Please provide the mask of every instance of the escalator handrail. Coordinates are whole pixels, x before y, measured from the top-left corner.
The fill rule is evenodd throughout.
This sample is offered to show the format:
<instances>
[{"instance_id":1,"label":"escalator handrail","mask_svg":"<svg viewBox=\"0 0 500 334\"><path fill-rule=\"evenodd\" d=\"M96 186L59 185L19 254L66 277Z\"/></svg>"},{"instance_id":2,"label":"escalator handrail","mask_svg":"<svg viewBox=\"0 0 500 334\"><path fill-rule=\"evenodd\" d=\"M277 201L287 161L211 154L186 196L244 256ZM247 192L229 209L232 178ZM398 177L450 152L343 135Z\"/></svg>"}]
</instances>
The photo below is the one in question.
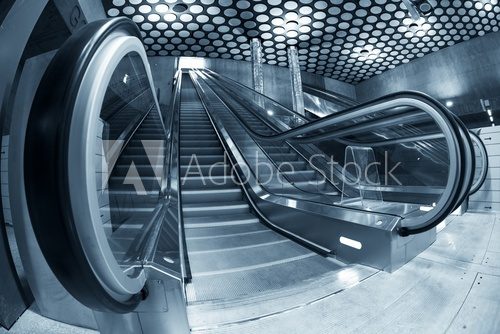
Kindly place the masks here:
<instances>
[{"instance_id":1,"label":"escalator handrail","mask_svg":"<svg viewBox=\"0 0 500 334\"><path fill-rule=\"evenodd\" d=\"M244 186L245 192L247 192L247 187L258 197L264 199L268 202L322 216L333 217L337 217L338 210L346 210L355 215L358 221L362 221L362 217L368 211L354 207L344 207L325 202L305 199L300 199L284 194L276 194L265 187L258 181L256 173L250 168L242 168L242 166L248 166L249 163L243 152L235 145L235 141L227 131L227 129L217 115L212 114L210 105L205 98L205 91L194 76L192 75L198 71L191 71L191 78L202 104L218 135L227 155L238 172L236 173L240 183ZM294 233L275 224L267 218L255 204L250 195L249 199L254 209L261 215L265 222L274 228L282 231L293 238L307 244L313 248L321 252L330 252L326 248L305 239ZM385 213L374 211L368 212L376 217L375 221L384 219L389 226L397 223L401 218L399 215L391 213ZM233 115L234 115L224 102L217 97L223 106Z\"/></svg>"},{"instance_id":2,"label":"escalator handrail","mask_svg":"<svg viewBox=\"0 0 500 334\"><path fill-rule=\"evenodd\" d=\"M443 135L434 133L422 135L418 135L394 139L390 139L373 142L357 142L350 140L340 138L341 134L345 136L348 126L342 129L338 129L333 132L326 132L310 137L297 139L297 138L288 141L301 143L305 143L313 141L319 141L331 138L333 133L336 133L338 137L334 139L346 145L381 146L397 143L402 141L406 142L433 139L443 138ZM457 124L465 148L461 156L464 160L462 165L465 169L463 176L462 189L458 197L456 203L452 206L456 209L464 201L472 186L473 178L472 171L474 170L475 160L472 156L472 143L470 137L466 135L468 131L464 124L460 120L459 118L450 112L451 115ZM224 77L208 69L208 76L216 76L222 79L217 81L217 83L226 80L234 81L234 80ZM426 114L422 112L404 112L399 115L394 115L394 117L402 117L403 120L407 113L411 116L414 114ZM363 123L378 123L378 121L366 121L356 126L364 128ZM239 87L249 90L248 87L239 84ZM290 109L289 112L293 113L300 117L303 117ZM353 101L350 107L354 109L356 106ZM313 90L320 92L318 89ZM245 121L241 117L240 120ZM280 106L284 109L287 108ZM337 113L333 115L339 115Z\"/></svg>"},{"instance_id":3,"label":"escalator handrail","mask_svg":"<svg viewBox=\"0 0 500 334\"><path fill-rule=\"evenodd\" d=\"M340 103L344 105L344 107L349 108L354 106L358 103L357 102L344 96L338 95L334 95L330 92L321 90L310 86L305 84L303 84L303 90L307 93L316 96L329 102L336 103ZM319 96L315 94L319 94L321 96Z\"/></svg>"},{"instance_id":4,"label":"escalator handrail","mask_svg":"<svg viewBox=\"0 0 500 334\"><path fill-rule=\"evenodd\" d=\"M466 199L467 195L476 192L483 183L486 176L487 170L482 169L482 175L476 184L473 184L473 174L471 170L474 170L475 166L475 159L471 155L472 144L470 136L473 140L477 142L477 139L482 143L479 138L476 139L475 134L468 130L461 120L454 114L453 115L461 130L463 141L467 143L467 147L466 154L468 162L465 165L468 170L466 173L467 177L463 185L462 193L455 206L456 209ZM328 101L333 100L333 102L338 102L339 98L327 92L311 87L307 86L307 90L319 95L319 97ZM395 140L391 141L382 141L375 143L369 143L378 146L397 141ZM404 141L418 139L418 136L403 138ZM439 138L439 136L430 134L426 134L425 136ZM354 106L357 104L353 101L351 101L349 106ZM481 143L477 145L482 147ZM482 150L480 151L484 152L486 151ZM466 135L468 132L469 136Z\"/></svg>"},{"instance_id":5,"label":"escalator handrail","mask_svg":"<svg viewBox=\"0 0 500 334\"><path fill-rule=\"evenodd\" d=\"M403 104L407 106L410 101L415 102L414 107L427 107L426 111L437 123L440 119L446 126L448 133L445 138L449 142L454 153L450 152L450 164L454 165L450 172L447 184L449 189L448 193L443 194L442 198L433 210L417 218L405 218L406 223L398 229L399 235L406 236L425 232L434 228L452 212L461 195L462 185L466 178L463 157L467 148L462 136L460 126L451 112L438 101L423 93L412 91L406 91L388 95L341 112L323 118L276 135L265 136L257 133L240 117L235 118L251 136L260 140L273 141L289 140L294 142L303 141L306 137L308 142L313 141L318 135L296 138L300 136L333 125L337 122L374 112L375 107L383 110ZM330 135L335 137L335 130Z\"/></svg>"},{"instance_id":6,"label":"escalator handrail","mask_svg":"<svg viewBox=\"0 0 500 334\"><path fill-rule=\"evenodd\" d=\"M462 121L454 114L452 114L454 118L460 129L460 133L463 141L465 145L464 150L462 156L464 169L464 179L462 182L462 189L455 205L454 211L465 201L468 195L473 184L475 167L476 164L475 159L473 144L471 139L470 132Z\"/></svg>"},{"instance_id":7,"label":"escalator handrail","mask_svg":"<svg viewBox=\"0 0 500 334\"><path fill-rule=\"evenodd\" d=\"M472 131L470 131L469 134L472 140L479 148L482 159L482 166L481 175L475 183L471 187L469 192L469 196L474 194L481 188L485 181L487 177L488 172L489 164L488 156L485 144L484 143L479 136L479 135Z\"/></svg>"},{"instance_id":8,"label":"escalator handrail","mask_svg":"<svg viewBox=\"0 0 500 334\"><path fill-rule=\"evenodd\" d=\"M372 142L358 142L340 138L345 135L352 135L354 130L351 128L362 127L363 131L366 131L364 124L369 124L370 127L376 128L380 126L381 120L374 121L372 120L368 120L351 126L347 126L334 131L339 134L335 139L347 145L360 146L358 145L370 146ZM341 112L313 120L309 120L300 114L281 105L268 97L257 92L254 92L263 98L275 103L282 109L305 122L306 124L297 127L290 130L283 131L280 133L285 133L305 126L313 123L320 122L331 116L337 115ZM294 138L292 140L293 142L306 144L310 142L325 140L333 137L331 132L324 133ZM405 119L410 118L414 118L420 115L425 115L425 112L407 111L403 111L384 118L397 118L397 122L405 122ZM221 79L215 83L219 84L222 80L230 81L239 87L246 90L251 90L251 89L231 79L209 70L204 70L199 72ZM414 136L399 138L400 139L410 141L425 140L429 134L426 134L421 136ZM341 111L346 114L358 107L354 105L350 110ZM374 145L382 146L385 141L373 142ZM408 91L400 93L414 93L423 94L419 92ZM321 129L321 125L320 127L316 127L315 131ZM266 140L265 136L258 139ZM276 130L276 127L272 126L271 127ZM258 136L260 134L253 132ZM300 133L295 136L301 136ZM263 121L267 124L269 122ZM279 140L286 140L281 138ZM385 97L391 96L390 94ZM348 132L345 131L349 128ZM393 119L391 122L395 122ZM386 141L391 141L390 139Z\"/></svg>"},{"instance_id":9,"label":"escalator handrail","mask_svg":"<svg viewBox=\"0 0 500 334\"><path fill-rule=\"evenodd\" d=\"M426 112L410 111L400 111L399 107L398 112L393 115L371 120L364 121L354 125L342 127L336 130L338 134L347 135L358 133L360 131L368 131L371 129L375 129L381 126L384 127L392 124L407 123L413 120L417 120L424 117ZM233 91L231 86L228 86L224 83L225 77L221 75L217 75L218 80L212 80L215 85L220 87L224 92L228 94L239 103L252 113L271 129L276 132L282 131L279 127L271 123L260 113L253 110L260 107L253 102L245 100L237 95L237 91ZM345 139L335 138L336 141L347 146L368 146L372 147L390 145L394 143L407 142L412 142L424 140L443 138L442 134L429 134L427 135L418 135L403 137L396 139L386 139L382 141L372 142L361 142ZM313 168L323 175L325 180L336 187L330 177L325 174L324 168L318 167L314 164ZM285 142L299 155L304 156L304 152L288 141ZM328 139L330 135L329 131L322 131L323 135L319 135L315 137L315 141L321 141L323 136ZM202 71L202 75L206 75L212 79L215 72ZM316 152L309 152L309 156L313 156L318 153L321 154L321 150Z\"/></svg>"},{"instance_id":10,"label":"escalator handrail","mask_svg":"<svg viewBox=\"0 0 500 334\"><path fill-rule=\"evenodd\" d=\"M247 91L249 91L253 94L257 95L260 98L264 99L275 105L280 109L300 119L305 122L309 122L311 121L299 113L286 107L279 102L270 97L252 89L245 85L237 81L207 68L196 70L200 72L205 72L213 76L220 78L221 80L230 82L230 84Z\"/></svg>"},{"instance_id":11,"label":"escalator handrail","mask_svg":"<svg viewBox=\"0 0 500 334\"><path fill-rule=\"evenodd\" d=\"M146 295L145 289L135 294L119 297L105 285L100 274L95 272L84 251L81 241L73 223L79 218L74 216L71 202L68 157L70 152L69 143L71 121L77 112L74 108L83 79L93 59L99 50L111 36L128 36L141 39L140 31L132 21L124 18L96 21L88 24L70 37L57 53L47 69L39 87L51 87L38 90L33 103L27 130L24 152L25 160L24 169L28 209L37 240L50 267L67 291L79 301L91 309L108 312L127 313L133 310Z\"/></svg>"},{"instance_id":12,"label":"escalator handrail","mask_svg":"<svg viewBox=\"0 0 500 334\"><path fill-rule=\"evenodd\" d=\"M172 97L170 108L172 114L168 128L169 130L165 132L166 138L168 143L164 172L162 184L162 195L166 200L167 206L175 207L177 220L178 232L179 251L181 268L181 276L184 283L190 282L192 278L185 235L185 230L183 218L182 201L182 197L180 194L180 189L181 167L179 162L180 152L180 112L181 100L182 80L183 70L178 70L175 75Z\"/></svg>"}]
</instances>

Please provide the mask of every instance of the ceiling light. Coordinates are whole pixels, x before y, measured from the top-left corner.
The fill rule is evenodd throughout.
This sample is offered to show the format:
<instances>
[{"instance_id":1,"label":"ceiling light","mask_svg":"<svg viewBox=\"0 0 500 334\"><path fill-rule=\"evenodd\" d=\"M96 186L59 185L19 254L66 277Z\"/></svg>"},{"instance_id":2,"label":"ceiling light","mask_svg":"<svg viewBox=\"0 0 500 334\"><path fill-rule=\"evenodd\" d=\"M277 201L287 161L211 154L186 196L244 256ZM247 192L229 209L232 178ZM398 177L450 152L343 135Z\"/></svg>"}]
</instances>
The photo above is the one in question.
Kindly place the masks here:
<instances>
[{"instance_id":1,"label":"ceiling light","mask_svg":"<svg viewBox=\"0 0 500 334\"><path fill-rule=\"evenodd\" d=\"M420 30L420 25L415 21L413 21L408 27L411 32L415 33Z\"/></svg>"},{"instance_id":2,"label":"ceiling light","mask_svg":"<svg viewBox=\"0 0 500 334\"><path fill-rule=\"evenodd\" d=\"M167 12L168 10L168 6L164 4L160 4L155 7L156 12L161 13L162 13L162 14Z\"/></svg>"},{"instance_id":3,"label":"ceiling light","mask_svg":"<svg viewBox=\"0 0 500 334\"><path fill-rule=\"evenodd\" d=\"M370 53L370 51L366 49L364 49L360 51L360 55L363 56L368 56Z\"/></svg>"},{"instance_id":4,"label":"ceiling light","mask_svg":"<svg viewBox=\"0 0 500 334\"><path fill-rule=\"evenodd\" d=\"M275 18L272 20L272 24L277 25L275 26L280 26L284 24L285 21L281 18L277 17L279 18Z\"/></svg>"},{"instance_id":5,"label":"ceiling light","mask_svg":"<svg viewBox=\"0 0 500 334\"><path fill-rule=\"evenodd\" d=\"M177 17L175 14L169 13L164 16L165 21L169 22L173 22L176 21Z\"/></svg>"},{"instance_id":6,"label":"ceiling light","mask_svg":"<svg viewBox=\"0 0 500 334\"><path fill-rule=\"evenodd\" d=\"M419 20L422 16L427 16L431 14L434 8L430 1L426 0L402 0L402 1L407 9L412 19L415 21Z\"/></svg>"},{"instance_id":7,"label":"ceiling light","mask_svg":"<svg viewBox=\"0 0 500 334\"><path fill-rule=\"evenodd\" d=\"M492 123L494 120L492 116L489 117L489 118Z\"/></svg>"},{"instance_id":8,"label":"ceiling light","mask_svg":"<svg viewBox=\"0 0 500 334\"><path fill-rule=\"evenodd\" d=\"M427 16L428 15L432 13L433 8L432 4L430 2L426 0L415 0L413 1L419 11L421 15Z\"/></svg>"},{"instance_id":9,"label":"ceiling light","mask_svg":"<svg viewBox=\"0 0 500 334\"><path fill-rule=\"evenodd\" d=\"M488 109L487 112L489 116L492 116L492 112L491 109Z\"/></svg>"},{"instance_id":10,"label":"ceiling light","mask_svg":"<svg viewBox=\"0 0 500 334\"><path fill-rule=\"evenodd\" d=\"M368 45L363 48L357 48L359 49L355 54L354 52L354 57L356 57L360 59L361 60L375 59L380 54L380 50L376 49L371 45Z\"/></svg>"},{"instance_id":11,"label":"ceiling light","mask_svg":"<svg viewBox=\"0 0 500 334\"><path fill-rule=\"evenodd\" d=\"M184 4L180 3L181 4L177 4L172 7L172 10L177 13L182 13L188 10L188 6Z\"/></svg>"},{"instance_id":12,"label":"ceiling light","mask_svg":"<svg viewBox=\"0 0 500 334\"><path fill-rule=\"evenodd\" d=\"M298 15L297 13L293 12L288 12L285 16L286 19L289 20L297 20L299 16Z\"/></svg>"},{"instance_id":13,"label":"ceiling light","mask_svg":"<svg viewBox=\"0 0 500 334\"><path fill-rule=\"evenodd\" d=\"M280 35L285 33L285 29L282 27L279 26L277 27L273 30L275 34Z\"/></svg>"},{"instance_id":14,"label":"ceiling light","mask_svg":"<svg viewBox=\"0 0 500 334\"><path fill-rule=\"evenodd\" d=\"M296 30L298 27L298 23L295 21L291 21L287 22L285 26L287 30Z\"/></svg>"},{"instance_id":15,"label":"ceiling light","mask_svg":"<svg viewBox=\"0 0 500 334\"><path fill-rule=\"evenodd\" d=\"M446 103L446 107L450 108L451 107L454 105L453 101L447 101Z\"/></svg>"}]
</instances>

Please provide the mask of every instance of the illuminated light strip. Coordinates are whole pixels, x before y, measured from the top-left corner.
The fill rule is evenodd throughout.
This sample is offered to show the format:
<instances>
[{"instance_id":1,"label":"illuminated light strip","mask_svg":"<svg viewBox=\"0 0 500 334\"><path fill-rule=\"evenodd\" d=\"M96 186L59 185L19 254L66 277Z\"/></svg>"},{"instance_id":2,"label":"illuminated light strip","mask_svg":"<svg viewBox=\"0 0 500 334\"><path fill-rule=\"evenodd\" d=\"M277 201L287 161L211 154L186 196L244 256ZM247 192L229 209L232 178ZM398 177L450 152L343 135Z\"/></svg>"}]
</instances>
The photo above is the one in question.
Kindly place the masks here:
<instances>
[{"instance_id":1,"label":"illuminated light strip","mask_svg":"<svg viewBox=\"0 0 500 334\"><path fill-rule=\"evenodd\" d=\"M345 245L356 249L359 250L362 248L362 243L358 241L345 237L341 236L339 240L340 242L341 243Z\"/></svg>"}]
</instances>

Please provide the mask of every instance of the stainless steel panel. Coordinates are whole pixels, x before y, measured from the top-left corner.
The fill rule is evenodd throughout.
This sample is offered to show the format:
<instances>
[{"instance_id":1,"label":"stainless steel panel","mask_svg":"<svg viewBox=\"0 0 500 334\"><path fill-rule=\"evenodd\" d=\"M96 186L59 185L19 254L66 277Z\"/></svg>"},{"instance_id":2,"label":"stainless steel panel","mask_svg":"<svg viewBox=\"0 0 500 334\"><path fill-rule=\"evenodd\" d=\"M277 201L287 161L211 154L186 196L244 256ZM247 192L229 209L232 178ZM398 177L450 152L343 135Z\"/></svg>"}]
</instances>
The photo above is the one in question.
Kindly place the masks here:
<instances>
[{"instance_id":1,"label":"stainless steel panel","mask_svg":"<svg viewBox=\"0 0 500 334\"><path fill-rule=\"evenodd\" d=\"M270 315L261 319L216 327L195 329L193 333L202 334L233 334L246 333L250 334L265 333L273 334L292 333L318 333L322 334L341 333L444 333L458 311L476 274L455 267L443 265L418 258L395 273L391 274L380 272L352 287L340 293L326 297L316 302L284 312Z\"/></svg>"},{"instance_id":2,"label":"stainless steel panel","mask_svg":"<svg viewBox=\"0 0 500 334\"><path fill-rule=\"evenodd\" d=\"M498 315L500 312L500 306L499 302L500 298L500 277L478 273L469 293L458 314L451 325L448 329L448 333L496 333L500 332L500 318Z\"/></svg>"},{"instance_id":3,"label":"stainless steel panel","mask_svg":"<svg viewBox=\"0 0 500 334\"><path fill-rule=\"evenodd\" d=\"M481 129L481 135L485 134L496 133L500 133L500 127L486 127Z\"/></svg>"},{"instance_id":4,"label":"stainless steel panel","mask_svg":"<svg viewBox=\"0 0 500 334\"><path fill-rule=\"evenodd\" d=\"M487 149L491 156L496 156L500 155L500 144L498 144L498 142L495 142L495 144L490 144L484 145L488 148ZM500 141L500 135L498 140L499 141Z\"/></svg>"},{"instance_id":5,"label":"stainless steel panel","mask_svg":"<svg viewBox=\"0 0 500 334\"><path fill-rule=\"evenodd\" d=\"M496 167L500 166L500 155L494 156L492 156L488 155L489 166L490 165L492 167ZM489 154L488 148L487 146L487 150Z\"/></svg>"},{"instance_id":6,"label":"stainless steel panel","mask_svg":"<svg viewBox=\"0 0 500 334\"><path fill-rule=\"evenodd\" d=\"M14 106L16 111L12 116L10 153L9 160L9 184L11 196L11 207L14 223L15 233L27 279L41 314L47 317L66 323L89 328L97 328L92 312L86 308L69 295L56 278L47 264L38 245L29 217L24 188L25 190L23 171L23 152L26 127L33 98L44 71L56 52L51 52L28 60L25 65L19 84L18 95Z\"/></svg>"},{"instance_id":7,"label":"stainless steel panel","mask_svg":"<svg viewBox=\"0 0 500 334\"><path fill-rule=\"evenodd\" d=\"M500 212L500 203L497 203L489 201L474 201L470 200L469 203L469 210L472 212L476 211L481 212Z\"/></svg>"},{"instance_id":8,"label":"stainless steel panel","mask_svg":"<svg viewBox=\"0 0 500 334\"><path fill-rule=\"evenodd\" d=\"M470 197L470 201L492 202L500 202L500 198L498 198L496 194L495 194L489 190L479 190L479 191L471 196ZM487 180L486 180L485 184L489 181Z\"/></svg>"},{"instance_id":9,"label":"stainless steel panel","mask_svg":"<svg viewBox=\"0 0 500 334\"><path fill-rule=\"evenodd\" d=\"M482 264L485 253L488 248L492 231L495 225L495 215L491 214L465 214L465 215L454 218L444 230L440 232L437 240L431 248L424 253L426 255L438 256L444 259L453 259L467 263Z\"/></svg>"}]
</instances>

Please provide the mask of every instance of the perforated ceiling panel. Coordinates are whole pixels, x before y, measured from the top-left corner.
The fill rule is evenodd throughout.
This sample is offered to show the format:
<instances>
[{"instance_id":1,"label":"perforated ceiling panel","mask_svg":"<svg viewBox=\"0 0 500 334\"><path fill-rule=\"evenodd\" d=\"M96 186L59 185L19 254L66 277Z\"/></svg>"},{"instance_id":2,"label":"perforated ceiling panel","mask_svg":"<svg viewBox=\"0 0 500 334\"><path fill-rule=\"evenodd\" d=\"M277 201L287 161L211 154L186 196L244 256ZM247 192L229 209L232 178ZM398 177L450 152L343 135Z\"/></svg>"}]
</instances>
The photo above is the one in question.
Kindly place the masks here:
<instances>
[{"instance_id":1,"label":"perforated ceiling panel","mask_svg":"<svg viewBox=\"0 0 500 334\"><path fill-rule=\"evenodd\" d=\"M238 0L103 0L108 16L128 16L138 24L141 29L149 55L193 56L250 60L250 39L257 36L262 40L265 63L287 67L287 46L294 45L298 48L302 70L351 83L355 83L429 53L475 37L499 30L500 6L497 0L443 1L430 0L434 7L432 14L414 23L401 0L362 0L350 1L334 0L324 1L302 0L293 1L273 0L254 1Z\"/></svg>"}]
</instances>

